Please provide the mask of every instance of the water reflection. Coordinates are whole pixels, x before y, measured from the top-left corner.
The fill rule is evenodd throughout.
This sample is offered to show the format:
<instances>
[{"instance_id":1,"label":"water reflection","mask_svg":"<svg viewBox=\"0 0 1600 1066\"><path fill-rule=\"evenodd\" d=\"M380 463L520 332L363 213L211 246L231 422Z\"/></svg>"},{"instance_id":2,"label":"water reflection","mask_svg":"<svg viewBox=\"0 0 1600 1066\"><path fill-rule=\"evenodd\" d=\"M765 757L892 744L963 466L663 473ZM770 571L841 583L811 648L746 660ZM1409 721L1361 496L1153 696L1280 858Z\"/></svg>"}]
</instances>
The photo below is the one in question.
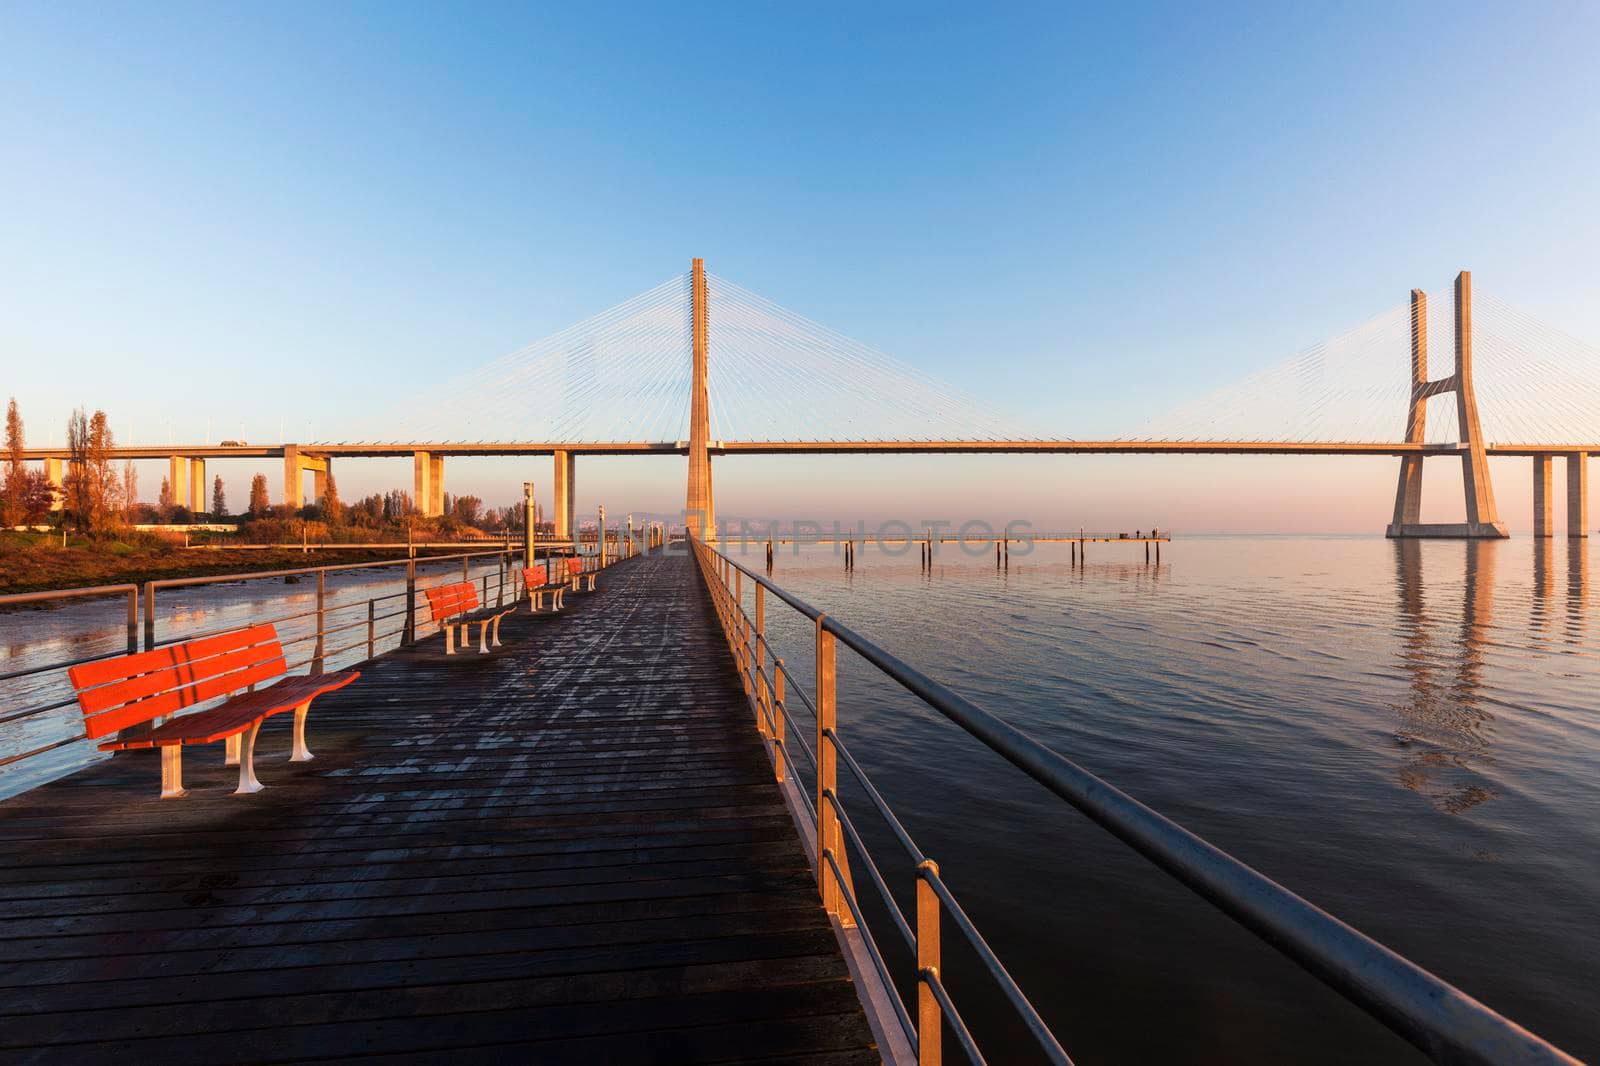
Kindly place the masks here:
<instances>
[{"instance_id":1,"label":"water reflection","mask_svg":"<svg viewBox=\"0 0 1600 1066\"><path fill-rule=\"evenodd\" d=\"M1582 644L1585 628L1585 614L1588 597L1587 557L1587 539L1569 539L1567 546L1567 579L1566 639L1569 644Z\"/></svg>"},{"instance_id":2,"label":"water reflection","mask_svg":"<svg viewBox=\"0 0 1600 1066\"><path fill-rule=\"evenodd\" d=\"M1397 709L1396 743L1405 750L1398 778L1404 787L1426 797L1439 809L1456 815L1487 801L1496 795L1476 771L1474 765L1490 755L1484 726L1493 718L1482 697L1484 660L1494 625L1495 568L1499 543L1494 541L1466 541L1459 624L1451 640L1449 611L1430 611L1425 584L1424 543L1405 539L1394 541L1396 584L1399 605L1400 665L1410 679L1408 698Z\"/></svg>"}]
</instances>

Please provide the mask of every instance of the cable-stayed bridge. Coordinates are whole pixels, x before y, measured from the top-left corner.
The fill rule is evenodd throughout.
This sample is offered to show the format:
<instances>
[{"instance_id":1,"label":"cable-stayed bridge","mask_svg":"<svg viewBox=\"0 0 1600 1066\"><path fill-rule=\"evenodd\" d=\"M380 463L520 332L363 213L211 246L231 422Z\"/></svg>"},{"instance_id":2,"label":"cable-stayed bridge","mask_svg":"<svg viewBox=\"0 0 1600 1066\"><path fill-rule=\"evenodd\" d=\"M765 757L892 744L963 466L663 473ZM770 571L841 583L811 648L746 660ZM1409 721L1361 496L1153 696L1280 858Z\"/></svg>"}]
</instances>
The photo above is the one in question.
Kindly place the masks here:
<instances>
[{"instance_id":1,"label":"cable-stayed bridge","mask_svg":"<svg viewBox=\"0 0 1600 1066\"><path fill-rule=\"evenodd\" d=\"M740 454L991 453L1314 455L1382 455L1401 460L1390 536L1504 537L1487 464L1488 456L1529 456L1533 462L1535 532L1553 533L1551 481L1554 457L1566 458L1569 535L1587 530L1587 455L1600 451L1600 350L1553 330L1506 303L1480 295L1475 313L1470 274L1459 275L1449 300L1430 302L1424 292L1350 331L1153 420L1133 435L1101 440L1019 432L1017 421L916 368L796 314L706 270L698 258L687 272L575 325L438 387L391 422L371 422L364 439L270 445L125 446L114 450L115 458L168 458L174 496L204 511L205 462L220 458L283 459L283 503L302 506L307 471L320 498L335 458L411 456L416 503L428 515L442 511L445 458L458 456L552 455L556 534L568 537L575 526L575 459L585 455L687 455L690 460L685 512L691 530L715 538L712 458ZM1420 519L1423 462L1436 457L1458 458L1463 468L1463 521L1425 525ZM66 449L29 450L60 481Z\"/></svg>"}]
</instances>

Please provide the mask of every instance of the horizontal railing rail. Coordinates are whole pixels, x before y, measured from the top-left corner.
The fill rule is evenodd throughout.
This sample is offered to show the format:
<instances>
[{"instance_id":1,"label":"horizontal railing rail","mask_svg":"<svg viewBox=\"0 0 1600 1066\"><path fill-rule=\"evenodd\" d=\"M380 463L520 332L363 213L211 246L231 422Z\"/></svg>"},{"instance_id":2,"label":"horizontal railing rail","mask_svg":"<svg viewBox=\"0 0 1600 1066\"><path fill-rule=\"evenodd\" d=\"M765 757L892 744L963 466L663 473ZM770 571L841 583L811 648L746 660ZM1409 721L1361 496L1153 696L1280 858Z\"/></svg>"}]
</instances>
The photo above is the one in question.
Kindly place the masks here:
<instances>
[{"instance_id":1,"label":"horizontal railing rail","mask_svg":"<svg viewBox=\"0 0 1600 1066\"><path fill-rule=\"evenodd\" d=\"M816 836L815 874L825 910L842 927L856 927L891 998L902 1033L922 1064L941 1062L940 1040L946 1024L973 1062L984 1059L950 995L941 966L941 918L955 925L1050 1062L1069 1063L1066 1052L943 880L937 863L923 853L839 735L835 655L837 642L933 709L1437 1061L1452 1063L1576 1063L1565 1053L1409 960L1365 935L911 666L856 631L701 540L692 547L778 781L787 779L789 730L800 733L787 707L786 693L799 693L813 713L815 802L804 807ZM914 866L915 914L907 918L840 797L836 769L843 763ZM889 966L862 918L850 872L850 852L861 861L898 933L916 958L916 1022L888 976ZM766 601L769 594L812 622L816 638L814 700L804 700L804 692L767 642ZM745 610L745 579L753 588L753 612Z\"/></svg>"},{"instance_id":2,"label":"horizontal railing rail","mask_svg":"<svg viewBox=\"0 0 1600 1066\"><path fill-rule=\"evenodd\" d=\"M42 682L42 697L21 706L9 704L0 709L0 727L76 706L76 697L66 693L65 672L72 667L166 645L239 630L252 625L297 623L315 619L304 631L283 633L280 642L286 653L286 670L320 672L330 658L366 647L364 661L377 655L380 644L398 637L401 644L410 643L427 621L417 616L426 606L416 604L417 567L461 561L463 578L468 575L473 560L506 556L509 550L499 544L491 550L437 556L151 580L141 585L128 584L13 594L0 597L0 608L53 604L97 597L126 597L126 645L91 654L32 663L0 675L0 682L34 678ZM239 583L284 577L308 577L316 580L314 605L302 610L260 614L205 630L190 629L163 638L157 635L158 593L180 588ZM379 570L404 567L404 586L398 591L335 604L328 601L327 577L330 573ZM9 767L87 739L80 727L69 734L23 750L0 755L0 768ZM501 564L495 574L480 574L483 601L488 602L491 594L502 602L510 590L511 568ZM363 638L330 650L326 638L364 625L367 631ZM407 603L398 610L379 610L379 606L403 598ZM393 628L379 628L379 623L405 619ZM365 609L367 617L348 620L350 613Z\"/></svg>"},{"instance_id":3,"label":"horizontal railing rail","mask_svg":"<svg viewBox=\"0 0 1600 1066\"><path fill-rule=\"evenodd\" d=\"M91 654L34 663L0 674L0 683L52 674L63 675L54 692L61 693L67 669L79 665L264 624L307 623L303 632L280 633L288 671L322 672L331 659L357 651L366 652L356 663L370 660L397 637L400 647L414 642L433 625L427 606L416 594L433 582L419 583L418 568L459 561L461 580L470 580L473 561L499 560L494 572L477 575L481 603L501 606L525 596L520 566L510 564L523 547L489 540L480 551L152 580L141 585L127 584L1 595L0 608L53 604L78 599L126 596L126 646ZM211 628L158 634L160 594L181 589L287 578L314 580L312 604L303 609L255 614ZM636 554L646 541L643 528L631 534L625 528L607 527L603 554L593 528L577 539L535 541L534 553L552 552L546 559L578 559L583 574ZM338 603L331 600L327 577L336 573L404 568L402 588ZM29 705L0 707L0 727L76 706L76 697L62 694ZM1 769L87 739L81 728L71 734L25 750L0 756ZM347 642L330 647L330 637ZM577 554L554 554L557 549ZM433 580L450 580L451 574ZM355 632L355 638L338 636Z\"/></svg>"}]
</instances>

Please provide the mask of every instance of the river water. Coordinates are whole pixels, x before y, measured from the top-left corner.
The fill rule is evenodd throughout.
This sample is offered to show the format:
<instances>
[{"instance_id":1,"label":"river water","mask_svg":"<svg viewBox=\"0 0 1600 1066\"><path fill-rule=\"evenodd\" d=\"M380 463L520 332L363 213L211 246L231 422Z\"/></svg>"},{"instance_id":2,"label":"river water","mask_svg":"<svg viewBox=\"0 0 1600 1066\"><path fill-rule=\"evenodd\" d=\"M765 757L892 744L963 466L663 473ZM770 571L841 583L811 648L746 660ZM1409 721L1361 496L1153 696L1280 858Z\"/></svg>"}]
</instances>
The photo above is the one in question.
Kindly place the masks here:
<instances>
[{"instance_id":1,"label":"river water","mask_svg":"<svg viewBox=\"0 0 1600 1066\"><path fill-rule=\"evenodd\" d=\"M826 545L777 553L776 581L1101 776L1579 1057L1600 1059L1600 589L1590 588L1599 541L1393 543L1377 537L1193 537L1166 546L1158 567L1135 545L1090 545L1086 566L1072 566L1067 545L1042 545L997 571L991 549L971 558L946 544L930 574L922 572L917 552L861 547L852 573ZM1410 1048L841 647L839 731L1074 1057L1081 1062L1414 1061ZM1024 1057L1027 1039L969 956L951 955L944 970L995 1062ZM789 610L768 604L773 639L797 674L811 669L811 630ZM910 868L885 832L866 835L908 913ZM863 830L876 823L860 792L844 798ZM878 941L890 949L898 936L882 923Z\"/></svg>"},{"instance_id":2,"label":"river water","mask_svg":"<svg viewBox=\"0 0 1600 1066\"><path fill-rule=\"evenodd\" d=\"M830 546L779 547L773 576L779 583L1170 817L1578 1056L1600 1059L1600 590L1590 589L1600 542L1399 543L1369 537L1189 537L1164 547L1161 565L1147 564L1138 545L1090 545L1087 564L1072 565L1066 545L1042 545L997 570L991 549L972 557L947 544L926 573L915 549L861 547L852 573ZM839 731L1074 1057L1084 1063L1292 1061L1322 1063L1416 1060L1408 1046L841 648ZM16 669L47 635L58 658L123 640L120 604L0 616L0 672ZM993 1062L1028 1061L1029 1040L948 927L944 974ZM162 603L163 625L209 629L311 594L260 583L204 589ZM844 797L903 905L910 909L911 870L856 788ZM771 639L800 678L812 670L810 625L769 599ZM0 775L0 795L93 756L78 744ZM73 727L73 712L0 729L0 756ZM393 578L347 577L337 593L350 603L394 591ZM902 974L910 969L892 926L877 922L878 939ZM16 689L0 684L0 714L17 705ZM856 872L859 893L874 893L864 871Z\"/></svg>"}]
</instances>

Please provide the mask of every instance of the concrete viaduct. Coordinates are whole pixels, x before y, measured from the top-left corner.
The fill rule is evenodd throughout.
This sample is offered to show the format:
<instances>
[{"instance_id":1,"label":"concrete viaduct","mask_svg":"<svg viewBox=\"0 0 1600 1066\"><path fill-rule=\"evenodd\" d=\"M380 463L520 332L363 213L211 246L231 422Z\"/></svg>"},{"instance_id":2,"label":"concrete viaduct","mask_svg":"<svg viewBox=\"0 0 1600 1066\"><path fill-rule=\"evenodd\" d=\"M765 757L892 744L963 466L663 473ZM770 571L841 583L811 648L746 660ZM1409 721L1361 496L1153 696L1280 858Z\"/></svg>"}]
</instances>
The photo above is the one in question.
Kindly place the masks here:
<instances>
[{"instance_id":1,"label":"concrete viaduct","mask_svg":"<svg viewBox=\"0 0 1600 1066\"><path fill-rule=\"evenodd\" d=\"M708 307L703 259L692 263L692 381L689 440L646 442L391 442L115 447L113 459L168 459L172 493L196 511L205 511L205 465L208 459L281 459L284 465L282 502L295 509L304 505L304 473L313 473L313 498L321 499L335 458L411 457L414 465L414 502L426 516L442 515L446 458L476 456L552 456L555 535L568 538L575 529L575 469L578 456L683 455L690 459L685 511L691 532L715 540L711 461L714 456L796 454L1059 454L1392 456L1401 459L1394 514L1386 532L1392 537L1504 537L1485 460L1495 455L1532 458L1535 536L1554 535L1551 484L1554 458L1564 457L1567 482L1566 532L1573 538L1588 535L1587 457L1600 451L1600 442L1561 444L1484 442L1472 378L1471 274L1464 272L1456 278L1452 373L1436 380L1428 377L1427 296L1412 291L1411 398L1405 421L1405 440L1390 442L1338 442L1207 440L715 440L710 437L708 365ZM1423 461L1440 457L1458 458L1463 465L1464 522L1444 524L1420 523ZM1455 395L1460 441L1436 445L1425 441L1427 399L1444 394ZM59 486L67 449L27 449L25 458L43 462L52 482Z\"/></svg>"}]
</instances>

